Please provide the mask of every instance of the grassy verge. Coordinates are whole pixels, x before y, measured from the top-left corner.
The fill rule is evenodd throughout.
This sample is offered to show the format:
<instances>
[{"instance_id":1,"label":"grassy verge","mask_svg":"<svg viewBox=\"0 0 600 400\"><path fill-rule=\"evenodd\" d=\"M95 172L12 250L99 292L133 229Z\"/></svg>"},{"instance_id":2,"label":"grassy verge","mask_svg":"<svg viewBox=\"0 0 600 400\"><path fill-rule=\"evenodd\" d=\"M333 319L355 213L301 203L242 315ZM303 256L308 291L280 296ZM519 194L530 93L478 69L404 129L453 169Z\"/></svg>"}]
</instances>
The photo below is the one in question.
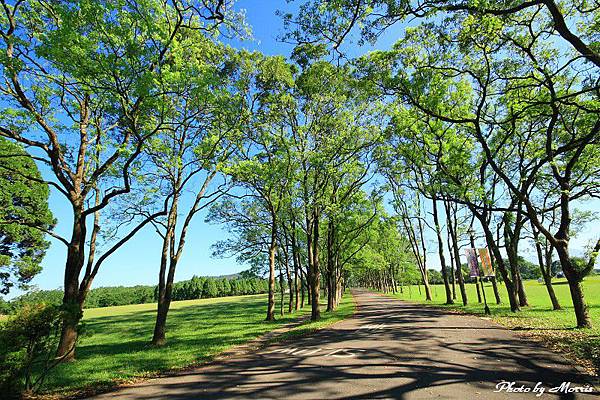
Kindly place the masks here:
<instances>
[{"instance_id":1,"label":"grassy verge","mask_svg":"<svg viewBox=\"0 0 600 400\"><path fill-rule=\"evenodd\" d=\"M530 306L517 313L511 313L509 306L504 285L498 285L502 304L496 305L492 288L490 284L486 284L485 290L493 321L511 329L518 330L521 334L540 341L560 352L584 366L590 374L599 375L600 369L600 276L591 276L586 278L583 284L585 296L593 326L593 329L575 329L576 323L568 285L565 279L556 279L552 284L563 310L553 310L544 284L533 280L525 281L525 288ZM445 305L445 293L443 285L432 285L432 292L433 300L429 303L444 308L484 316L483 305L477 302L476 288L471 282L467 287L467 297L470 303L466 306L462 306L458 285L456 289L457 293L456 305ZM404 286L402 293L389 294L401 299L424 303L424 291L421 295L417 286L408 287Z\"/></svg>"},{"instance_id":2,"label":"grassy verge","mask_svg":"<svg viewBox=\"0 0 600 400\"><path fill-rule=\"evenodd\" d=\"M145 304L84 310L84 334L80 340L75 362L63 364L52 372L45 385L45 394L70 395L107 389L121 383L132 381L166 372L200 364L210 360L220 353L236 345L242 344L304 316L310 314L310 306L306 306L298 312L277 317L275 322L264 322L266 310L266 295L232 297L173 302L169 316L166 346L158 348L150 345L155 315L156 304ZM350 293L344 297L338 311L331 313L323 313L322 321L305 323L294 328L295 332L305 332L334 322L352 314L353 302Z\"/></svg>"}]
</instances>

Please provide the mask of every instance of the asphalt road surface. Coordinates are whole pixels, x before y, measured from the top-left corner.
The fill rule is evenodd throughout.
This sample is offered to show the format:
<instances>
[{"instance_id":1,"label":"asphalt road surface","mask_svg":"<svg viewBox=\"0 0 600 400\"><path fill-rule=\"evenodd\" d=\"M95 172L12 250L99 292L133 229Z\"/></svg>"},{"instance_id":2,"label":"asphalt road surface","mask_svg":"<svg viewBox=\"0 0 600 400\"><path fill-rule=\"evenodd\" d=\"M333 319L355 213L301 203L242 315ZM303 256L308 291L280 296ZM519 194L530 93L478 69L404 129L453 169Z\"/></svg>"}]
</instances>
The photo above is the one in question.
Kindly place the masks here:
<instances>
[{"instance_id":1,"label":"asphalt road surface","mask_svg":"<svg viewBox=\"0 0 600 400\"><path fill-rule=\"evenodd\" d=\"M432 308L410 304L363 291L353 291L359 308L354 317L315 333L286 344L272 344L252 354L242 355L175 376L160 378L95 397L99 399L375 399L506 399L597 398L598 394L567 393L574 389L583 390L589 387L588 381L562 357L521 338L514 333L481 318L454 314ZM505 389L498 393L502 381L514 382L508 394ZM570 382L568 390L563 386Z\"/></svg>"}]
</instances>

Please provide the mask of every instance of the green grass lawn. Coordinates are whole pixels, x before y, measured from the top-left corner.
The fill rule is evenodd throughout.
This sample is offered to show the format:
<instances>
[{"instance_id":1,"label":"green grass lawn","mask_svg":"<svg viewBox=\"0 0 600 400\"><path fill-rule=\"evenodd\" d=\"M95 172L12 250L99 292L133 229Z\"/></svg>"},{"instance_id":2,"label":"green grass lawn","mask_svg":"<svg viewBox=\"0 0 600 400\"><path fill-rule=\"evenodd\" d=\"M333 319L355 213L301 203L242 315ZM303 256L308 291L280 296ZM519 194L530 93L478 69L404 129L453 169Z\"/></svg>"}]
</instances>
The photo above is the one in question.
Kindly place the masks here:
<instances>
[{"instance_id":1,"label":"green grass lawn","mask_svg":"<svg viewBox=\"0 0 600 400\"><path fill-rule=\"evenodd\" d=\"M596 374L600 373L600 276L590 276L585 279L583 283L585 298L589 308L589 314L593 325L592 329L575 329L576 321L573 309L568 285L565 279L555 279L552 284L563 310L553 311L545 285L534 280L525 281L525 289L530 306L523 308L521 312L512 313L508 304L505 285L498 285L502 304L496 304L491 284L487 283L485 289L487 299L492 315L493 320L505 326L519 331L525 335L542 340L553 348L565 353L583 364L591 372ZM468 306L462 306L458 285L456 286L457 298L454 305L444 305L445 299L445 293L443 285L432 285L432 304L446 308L476 314L484 315L483 305L477 302L476 287L470 282L467 286L467 297L469 302ZM408 287L404 286L403 293L389 294L401 299L425 303L424 298L424 291L421 286L422 295L417 286Z\"/></svg>"},{"instance_id":2,"label":"green grass lawn","mask_svg":"<svg viewBox=\"0 0 600 400\"><path fill-rule=\"evenodd\" d=\"M275 322L264 322L266 311L266 295L255 295L173 302L168 319L167 344L159 348L150 345L155 315L156 304L145 304L84 310L84 333L77 348L76 361L60 365L49 376L44 388L49 393L68 394L78 390L95 389L112 386L118 383L200 363L208 360L231 347L248 341L303 316L310 314L310 306L306 305L298 312L281 317L277 313ZM294 334L304 333L327 325L352 315L355 306L349 292L342 300L339 308L333 313L322 313L323 320L315 323L307 322L294 328Z\"/></svg>"}]
</instances>

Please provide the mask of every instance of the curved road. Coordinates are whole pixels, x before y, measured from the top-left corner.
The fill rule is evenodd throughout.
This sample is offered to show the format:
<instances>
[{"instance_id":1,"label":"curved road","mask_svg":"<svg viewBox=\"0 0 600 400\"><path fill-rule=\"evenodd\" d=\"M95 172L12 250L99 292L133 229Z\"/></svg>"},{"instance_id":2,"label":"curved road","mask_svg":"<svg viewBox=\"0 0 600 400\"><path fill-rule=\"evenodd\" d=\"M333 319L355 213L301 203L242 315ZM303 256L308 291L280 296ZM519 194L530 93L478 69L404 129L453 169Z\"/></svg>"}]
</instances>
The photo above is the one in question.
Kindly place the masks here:
<instances>
[{"instance_id":1,"label":"curved road","mask_svg":"<svg viewBox=\"0 0 600 400\"><path fill-rule=\"evenodd\" d=\"M363 291L353 291L359 308L354 317L288 344L274 344L255 352L174 376L155 379L141 384L98 396L97 399L386 399L507 399L595 398L595 394L565 393L549 393L549 389L559 387L564 382L571 382L570 387L589 388L585 379L560 356L522 339L512 332L478 317L453 314L440 310L407 303ZM514 382L513 390L523 386L527 393L496 391L500 381Z\"/></svg>"}]
</instances>

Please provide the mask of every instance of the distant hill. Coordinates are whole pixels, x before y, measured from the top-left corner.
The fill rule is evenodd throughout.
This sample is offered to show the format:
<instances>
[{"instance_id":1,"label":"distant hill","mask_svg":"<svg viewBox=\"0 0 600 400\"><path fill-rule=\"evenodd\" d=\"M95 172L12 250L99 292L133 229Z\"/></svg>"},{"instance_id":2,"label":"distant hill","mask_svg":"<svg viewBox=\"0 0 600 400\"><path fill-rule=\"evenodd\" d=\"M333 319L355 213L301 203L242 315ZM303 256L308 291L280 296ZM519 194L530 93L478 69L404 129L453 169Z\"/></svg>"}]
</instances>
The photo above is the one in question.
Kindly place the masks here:
<instances>
[{"instance_id":1,"label":"distant hill","mask_svg":"<svg viewBox=\"0 0 600 400\"><path fill-rule=\"evenodd\" d=\"M224 278L229 280L234 279L238 279L242 277L241 273L236 273L232 274L224 275L212 276L204 275L200 277L207 278L223 279Z\"/></svg>"},{"instance_id":2,"label":"distant hill","mask_svg":"<svg viewBox=\"0 0 600 400\"><path fill-rule=\"evenodd\" d=\"M231 280L234 279L251 279L253 278L264 279L265 277L258 274L255 268L250 268L252 269L245 270L238 273L230 274L226 275L212 276L202 276L200 277L209 278L207 277L218 279L223 279L223 278Z\"/></svg>"}]
</instances>

